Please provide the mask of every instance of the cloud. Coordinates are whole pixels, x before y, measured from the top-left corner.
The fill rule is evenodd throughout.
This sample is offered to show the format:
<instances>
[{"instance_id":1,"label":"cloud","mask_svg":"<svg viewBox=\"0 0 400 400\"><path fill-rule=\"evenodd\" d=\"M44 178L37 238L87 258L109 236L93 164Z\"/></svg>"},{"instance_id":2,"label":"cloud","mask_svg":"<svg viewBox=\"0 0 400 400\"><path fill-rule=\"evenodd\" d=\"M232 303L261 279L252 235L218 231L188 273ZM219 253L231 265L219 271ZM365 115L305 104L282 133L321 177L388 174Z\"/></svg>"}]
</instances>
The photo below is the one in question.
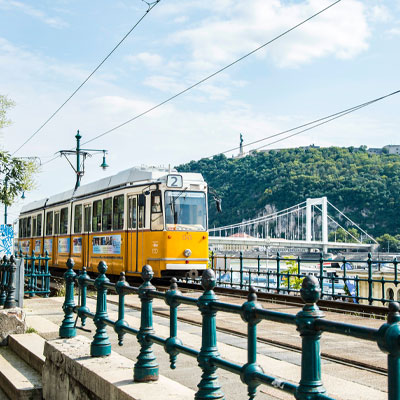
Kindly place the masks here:
<instances>
[{"instance_id":1,"label":"cloud","mask_svg":"<svg viewBox=\"0 0 400 400\"><path fill-rule=\"evenodd\" d=\"M185 85L174 78L167 76L156 75L148 77L143 81L144 85L155 88L161 91L171 93L176 93L181 91L185 89Z\"/></svg>"},{"instance_id":2,"label":"cloud","mask_svg":"<svg viewBox=\"0 0 400 400\"><path fill-rule=\"evenodd\" d=\"M15 9L20 11L23 13L39 20L53 28L58 28L58 29L67 27L69 25L65 21L58 17L51 17L47 15L42 11L27 4L17 1L12 1L0 0L0 9L7 10L11 10Z\"/></svg>"},{"instance_id":3,"label":"cloud","mask_svg":"<svg viewBox=\"0 0 400 400\"><path fill-rule=\"evenodd\" d=\"M226 0L230 5L226 8L219 6L212 17L207 16L194 27L187 28L173 34L168 38L173 43L183 44L190 49L193 61L200 61L207 60L209 65L219 65L229 62L262 44L320 10L332 2L315 0L299 3L289 3L277 0L271 0L267 2L260 0L254 0L250 8L246 2L230 2ZM331 56L339 58L352 58L368 48L367 40L370 34L364 5L360 1L348 0L333 7L297 29L286 37L268 47L267 52L261 55L262 58L270 57L278 67L295 67L321 57Z\"/></svg>"},{"instance_id":4,"label":"cloud","mask_svg":"<svg viewBox=\"0 0 400 400\"><path fill-rule=\"evenodd\" d=\"M391 21L392 17L389 11L385 5L379 4L380 5L375 5L371 7L368 11L368 18L370 21L379 22L386 22Z\"/></svg>"},{"instance_id":5,"label":"cloud","mask_svg":"<svg viewBox=\"0 0 400 400\"><path fill-rule=\"evenodd\" d=\"M141 64L149 68L154 68L158 67L162 64L163 60L163 58L158 54L146 52L143 52L136 55L132 55L126 56L126 60L130 63L135 66Z\"/></svg>"},{"instance_id":6,"label":"cloud","mask_svg":"<svg viewBox=\"0 0 400 400\"><path fill-rule=\"evenodd\" d=\"M393 28L387 31L387 33L391 36L399 36L400 34L400 27L398 28Z\"/></svg>"}]
</instances>

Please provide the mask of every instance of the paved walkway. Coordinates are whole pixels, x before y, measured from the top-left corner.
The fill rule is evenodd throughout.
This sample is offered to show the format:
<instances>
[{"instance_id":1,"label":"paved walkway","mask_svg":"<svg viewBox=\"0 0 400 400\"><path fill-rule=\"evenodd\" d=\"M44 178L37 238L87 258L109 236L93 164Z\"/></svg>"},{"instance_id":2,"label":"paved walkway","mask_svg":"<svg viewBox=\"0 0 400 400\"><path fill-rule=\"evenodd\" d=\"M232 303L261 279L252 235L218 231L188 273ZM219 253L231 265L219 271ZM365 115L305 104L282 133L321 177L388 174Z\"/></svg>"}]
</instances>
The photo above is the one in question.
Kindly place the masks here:
<instances>
[{"instance_id":1,"label":"paved walkway","mask_svg":"<svg viewBox=\"0 0 400 400\"><path fill-rule=\"evenodd\" d=\"M386 399L387 376L324 360L322 366L324 384L330 396L339 399ZM261 343L258 346L258 360L266 373L294 383L299 383L301 355L269 344ZM224 333L218 332L218 348L222 357L233 362L245 364L247 355L247 344L245 338L227 333L229 331L246 333L246 326L239 316L218 312L217 326L224 329ZM322 351L349 355L360 361L374 362L378 365L385 366L386 356L380 352L375 344L330 334L323 334ZM170 370L168 356L160 346L153 345L160 367L160 373L185 385L196 391L202 373L195 359L179 354L176 370ZM35 316L42 316L59 325L63 317L61 306L64 298L51 298L49 299L30 299L26 301L25 308L28 314L28 320L34 321ZM264 321L259 324L259 338L278 340L289 344L300 345L299 335L293 326ZM238 376L218 369L219 379L227 400L246 399L246 389ZM201 328L188 322L178 322L178 335L186 345L196 349L201 349ZM162 300L154 300L153 310L159 314L154 316L154 327L157 335L169 337L169 320L161 315L168 314L168 308ZM130 335L125 335L123 348L118 346L115 332L108 328L113 350L135 360L139 350L136 338ZM328 319L338 320L356 324L379 327L384 321L326 312ZM277 389L261 386L256 399L261 400L293 398ZM196 307L180 305L178 315L188 321L200 322L200 314ZM291 313L297 313L300 308L269 303L263 303L264 308ZM127 309L126 318L131 326L138 328L140 324L140 313L134 309ZM117 320L117 307L114 303L118 296L107 296L111 302L107 308L111 319ZM127 304L136 308L140 305L137 295L129 295L125 297ZM220 296L218 300L239 304L243 304L243 299ZM96 330L90 319L86 325L92 332L77 331L91 338ZM95 311L95 302L89 298L88 305L91 310ZM196 297L201 293L191 293L190 297Z\"/></svg>"}]
</instances>

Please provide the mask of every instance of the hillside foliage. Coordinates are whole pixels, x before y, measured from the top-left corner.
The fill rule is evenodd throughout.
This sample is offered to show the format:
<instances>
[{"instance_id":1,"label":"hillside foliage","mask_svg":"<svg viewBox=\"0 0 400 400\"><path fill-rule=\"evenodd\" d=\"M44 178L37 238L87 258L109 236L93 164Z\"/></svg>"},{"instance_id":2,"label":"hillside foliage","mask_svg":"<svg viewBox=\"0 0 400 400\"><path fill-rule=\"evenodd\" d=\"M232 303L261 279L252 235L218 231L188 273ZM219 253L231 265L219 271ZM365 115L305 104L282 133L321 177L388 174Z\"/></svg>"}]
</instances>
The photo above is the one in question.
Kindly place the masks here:
<instances>
[{"instance_id":1,"label":"hillside foliage","mask_svg":"<svg viewBox=\"0 0 400 400\"><path fill-rule=\"evenodd\" d=\"M260 152L240 158L227 158L223 155L215 156L211 159L203 159L178 166L179 171L202 173L208 183L222 199L223 212L218 215L210 195L209 214L209 226L221 226L238 222L256 217L264 210L272 209L280 210L299 203L309 198L327 196L329 201L342 211L369 233L376 237L386 234L395 235L400 234L400 157L396 155L380 154L368 154L364 145L359 148L341 148L337 147L321 148L303 148L285 149L278 151Z\"/></svg>"}]
</instances>

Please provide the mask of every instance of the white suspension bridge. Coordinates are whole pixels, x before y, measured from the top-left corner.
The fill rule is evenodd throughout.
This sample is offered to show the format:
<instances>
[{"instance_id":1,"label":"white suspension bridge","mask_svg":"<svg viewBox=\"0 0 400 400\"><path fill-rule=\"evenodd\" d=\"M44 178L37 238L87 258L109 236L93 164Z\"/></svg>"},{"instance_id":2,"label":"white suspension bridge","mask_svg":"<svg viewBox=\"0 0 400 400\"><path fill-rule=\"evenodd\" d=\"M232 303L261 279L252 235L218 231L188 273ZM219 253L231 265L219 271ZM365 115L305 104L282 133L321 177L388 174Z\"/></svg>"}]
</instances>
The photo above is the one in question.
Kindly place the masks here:
<instances>
[{"instance_id":1,"label":"white suspension bridge","mask_svg":"<svg viewBox=\"0 0 400 400\"><path fill-rule=\"evenodd\" d=\"M267 249L276 248L280 249L289 248L308 249L308 251L319 250L324 252L333 249L373 251L378 245L375 239L330 202L325 196L320 198L310 198L303 202L283 210L267 213L256 218L225 226L209 229L210 236L209 241L212 248L222 250L237 250L255 248L263 248Z\"/></svg>"}]
</instances>

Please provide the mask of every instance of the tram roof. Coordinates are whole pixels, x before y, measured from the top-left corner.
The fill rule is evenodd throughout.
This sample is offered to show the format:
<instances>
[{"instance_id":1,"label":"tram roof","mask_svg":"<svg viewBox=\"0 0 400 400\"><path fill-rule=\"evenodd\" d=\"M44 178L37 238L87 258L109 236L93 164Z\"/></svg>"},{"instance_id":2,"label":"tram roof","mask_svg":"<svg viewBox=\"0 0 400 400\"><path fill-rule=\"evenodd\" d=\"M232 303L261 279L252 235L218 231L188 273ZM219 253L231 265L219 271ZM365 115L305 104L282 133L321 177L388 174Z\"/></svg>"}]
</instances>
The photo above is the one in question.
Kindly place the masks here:
<instances>
[{"instance_id":1,"label":"tram roof","mask_svg":"<svg viewBox=\"0 0 400 400\"><path fill-rule=\"evenodd\" d=\"M92 194L120 187L126 186L130 184L137 184L143 182L143 184L149 183L157 181L165 182L168 174L173 173L178 173L176 169L168 169L152 167L133 167L120 172L115 175L111 176L80 186L76 191L72 189L37 201L32 202L22 207L21 214L52 205L65 202L73 198L77 199ZM185 182L200 183L204 183L204 179L200 173L184 173L178 172L182 175Z\"/></svg>"}]
</instances>

